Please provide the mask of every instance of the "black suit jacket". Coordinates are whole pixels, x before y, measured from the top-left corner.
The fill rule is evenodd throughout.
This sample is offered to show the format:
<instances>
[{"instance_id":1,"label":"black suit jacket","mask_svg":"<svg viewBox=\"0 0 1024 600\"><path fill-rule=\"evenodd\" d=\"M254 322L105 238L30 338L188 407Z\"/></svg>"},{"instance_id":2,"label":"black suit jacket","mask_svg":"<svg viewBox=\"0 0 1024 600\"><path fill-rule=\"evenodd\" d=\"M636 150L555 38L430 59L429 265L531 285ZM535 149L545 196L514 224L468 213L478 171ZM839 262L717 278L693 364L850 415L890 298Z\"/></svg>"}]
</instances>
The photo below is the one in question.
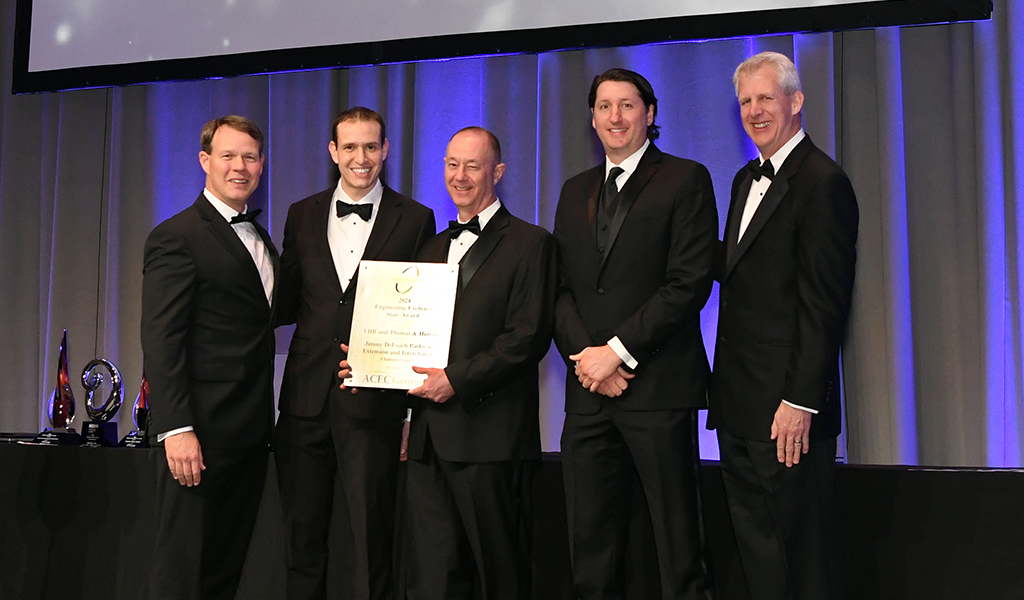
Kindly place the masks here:
<instances>
[{"instance_id":1,"label":"black suit jacket","mask_svg":"<svg viewBox=\"0 0 1024 600\"><path fill-rule=\"evenodd\" d=\"M279 286L279 324L296 323L287 358L278 407L283 413L312 418L320 413L328 397L334 398L345 414L353 418L377 418L404 417L407 403L405 392L365 388L355 395L339 389L338 365L344 356L339 345L349 341L358 272L346 290L342 291L327 238L329 218L336 213L332 199L335 188L330 188L293 204L288 211L281 259L282 274ZM385 186L375 221L362 256L365 260L412 261L419 249L436 231L433 211Z\"/></svg>"},{"instance_id":2,"label":"black suit jacket","mask_svg":"<svg viewBox=\"0 0 1024 600\"><path fill-rule=\"evenodd\" d=\"M538 363L550 347L555 283L554 243L550 233L513 216L502 206L460 262L459 287L455 308L448 366L444 369L456 395L444 403L416 402L409 445L410 458L422 459L428 430L434 449L443 460L463 462L487 462L540 457ZM446 230L427 242L419 256L424 262L446 262L451 238Z\"/></svg>"},{"instance_id":3,"label":"black suit jacket","mask_svg":"<svg viewBox=\"0 0 1024 600\"><path fill-rule=\"evenodd\" d=\"M145 243L141 335L151 411L150 432L152 436L191 425L204 448L244 448L268 443L273 421L274 339L272 325L272 308L268 303L260 275L249 252L224 218L201 193L193 205L155 227ZM277 282L279 262L276 248L264 228L253 222L271 257Z\"/></svg>"},{"instance_id":4,"label":"black suit jacket","mask_svg":"<svg viewBox=\"0 0 1024 600\"><path fill-rule=\"evenodd\" d=\"M737 244L739 223L752 180L752 173L744 167L734 179L720 266L720 308L714 370L710 394L709 428L724 426L732 436L768 442L772 420L781 400L820 411L812 420L811 437L836 436L840 430L839 352L851 303L859 213L854 192L845 172L806 137L794 148L771 183L741 241Z\"/></svg>"},{"instance_id":5,"label":"black suit jacket","mask_svg":"<svg viewBox=\"0 0 1024 600\"><path fill-rule=\"evenodd\" d=\"M560 283L557 295L555 342L569 369L566 381L566 413L597 414L603 396L589 392L579 384L568 357L588 346L600 346L616 335L638 363L635 379L615 402L624 410L645 410L706 407L706 384L709 369L701 334L699 316L712 288L712 268L717 238L717 211L710 174L702 164L663 153L651 143L621 192L620 208L611 220L608 247L599 252L595 228L598 197L605 173L604 163L572 178L563 185L555 218L554 235L557 241Z\"/></svg>"}]
</instances>

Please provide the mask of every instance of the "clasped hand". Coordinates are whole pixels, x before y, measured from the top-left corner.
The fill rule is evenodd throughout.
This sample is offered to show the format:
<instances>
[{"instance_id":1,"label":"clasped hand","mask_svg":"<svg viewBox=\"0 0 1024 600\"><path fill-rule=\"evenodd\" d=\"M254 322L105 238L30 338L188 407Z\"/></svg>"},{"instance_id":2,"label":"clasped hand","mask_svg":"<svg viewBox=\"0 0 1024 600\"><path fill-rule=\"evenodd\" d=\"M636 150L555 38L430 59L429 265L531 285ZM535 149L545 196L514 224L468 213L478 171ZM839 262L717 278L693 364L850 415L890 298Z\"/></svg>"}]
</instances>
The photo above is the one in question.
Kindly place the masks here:
<instances>
[{"instance_id":1,"label":"clasped hand","mask_svg":"<svg viewBox=\"0 0 1024 600\"><path fill-rule=\"evenodd\" d=\"M576 362L575 373L582 385L593 393L598 393L610 397L619 397L628 387L628 381L636 376L622 368L622 360L607 344L599 347L588 347L576 354L570 355L569 359Z\"/></svg>"}]
</instances>

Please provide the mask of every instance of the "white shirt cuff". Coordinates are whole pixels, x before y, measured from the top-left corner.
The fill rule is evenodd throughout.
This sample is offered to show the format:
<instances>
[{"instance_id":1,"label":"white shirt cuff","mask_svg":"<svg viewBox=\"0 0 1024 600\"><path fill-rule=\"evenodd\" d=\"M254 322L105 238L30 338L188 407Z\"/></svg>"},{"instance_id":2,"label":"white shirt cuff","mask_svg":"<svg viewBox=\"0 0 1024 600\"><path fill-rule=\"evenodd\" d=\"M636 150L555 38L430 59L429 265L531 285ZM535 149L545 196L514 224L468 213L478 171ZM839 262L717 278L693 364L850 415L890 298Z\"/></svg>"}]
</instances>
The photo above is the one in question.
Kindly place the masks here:
<instances>
[{"instance_id":1,"label":"white shirt cuff","mask_svg":"<svg viewBox=\"0 0 1024 600\"><path fill-rule=\"evenodd\" d=\"M782 402L791 407L808 412L812 414L818 414L819 411L798 405L787 401L783 399Z\"/></svg>"},{"instance_id":2,"label":"white shirt cuff","mask_svg":"<svg viewBox=\"0 0 1024 600\"><path fill-rule=\"evenodd\" d=\"M412 408L407 408L407 413L405 418L405 422L407 422L411 423L412 415Z\"/></svg>"},{"instance_id":3,"label":"white shirt cuff","mask_svg":"<svg viewBox=\"0 0 1024 600\"><path fill-rule=\"evenodd\" d=\"M180 428L176 429L157 435L157 442L163 442L167 438L171 436L190 431L194 431L194 426L187 426Z\"/></svg>"},{"instance_id":4,"label":"white shirt cuff","mask_svg":"<svg viewBox=\"0 0 1024 600\"><path fill-rule=\"evenodd\" d=\"M625 365L626 365L631 369L635 369L638 364L637 360L628 352L617 336L616 336L607 341L607 345L615 352Z\"/></svg>"}]
</instances>

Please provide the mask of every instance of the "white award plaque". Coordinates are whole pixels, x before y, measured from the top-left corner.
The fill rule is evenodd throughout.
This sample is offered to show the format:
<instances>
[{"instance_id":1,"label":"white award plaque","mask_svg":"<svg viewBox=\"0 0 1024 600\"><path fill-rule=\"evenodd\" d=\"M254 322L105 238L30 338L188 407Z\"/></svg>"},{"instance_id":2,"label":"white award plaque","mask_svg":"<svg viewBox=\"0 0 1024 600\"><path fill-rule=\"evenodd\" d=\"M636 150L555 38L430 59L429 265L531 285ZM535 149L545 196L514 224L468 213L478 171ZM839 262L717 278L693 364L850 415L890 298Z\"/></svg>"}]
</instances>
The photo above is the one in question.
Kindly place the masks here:
<instances>
[{"instance_id":1,"label":"white award plaque","mask_svg":"<svg viewBox=\"0 0 1024 600\"><path fill-rule=\"evenodd\" d=\"M439 263L394 262L362 260L359 265L348 357L351 373L345 381L345 386L397 389L408 390L419 386L427 377L413 371L412 366L440 368L447 366L458 279L458 266Z\"/></svg>"}]
</instances>

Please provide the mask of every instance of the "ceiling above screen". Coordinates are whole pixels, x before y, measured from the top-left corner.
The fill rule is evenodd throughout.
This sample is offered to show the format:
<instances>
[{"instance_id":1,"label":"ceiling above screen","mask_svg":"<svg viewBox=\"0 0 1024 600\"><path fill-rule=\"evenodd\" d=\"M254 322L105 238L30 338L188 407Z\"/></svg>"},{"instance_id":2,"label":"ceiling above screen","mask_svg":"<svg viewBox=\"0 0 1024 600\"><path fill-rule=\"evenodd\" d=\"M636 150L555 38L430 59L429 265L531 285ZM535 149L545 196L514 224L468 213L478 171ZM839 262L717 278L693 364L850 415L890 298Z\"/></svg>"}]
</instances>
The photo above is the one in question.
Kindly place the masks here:
<instances>
[{"instance_id":1,"label":"ceiling above screen","mask_svg":"<svg viewBox=\"0 0 1024 600\"><path fill-rule=\"evenodd\" d=\"M519 53L769 34L990 19L993 0L677 0L586 0L383 0L365 1L312 0L18 0L13 91L19 93L389 63L484 55Z\"/></svg>"}]
</instances>

